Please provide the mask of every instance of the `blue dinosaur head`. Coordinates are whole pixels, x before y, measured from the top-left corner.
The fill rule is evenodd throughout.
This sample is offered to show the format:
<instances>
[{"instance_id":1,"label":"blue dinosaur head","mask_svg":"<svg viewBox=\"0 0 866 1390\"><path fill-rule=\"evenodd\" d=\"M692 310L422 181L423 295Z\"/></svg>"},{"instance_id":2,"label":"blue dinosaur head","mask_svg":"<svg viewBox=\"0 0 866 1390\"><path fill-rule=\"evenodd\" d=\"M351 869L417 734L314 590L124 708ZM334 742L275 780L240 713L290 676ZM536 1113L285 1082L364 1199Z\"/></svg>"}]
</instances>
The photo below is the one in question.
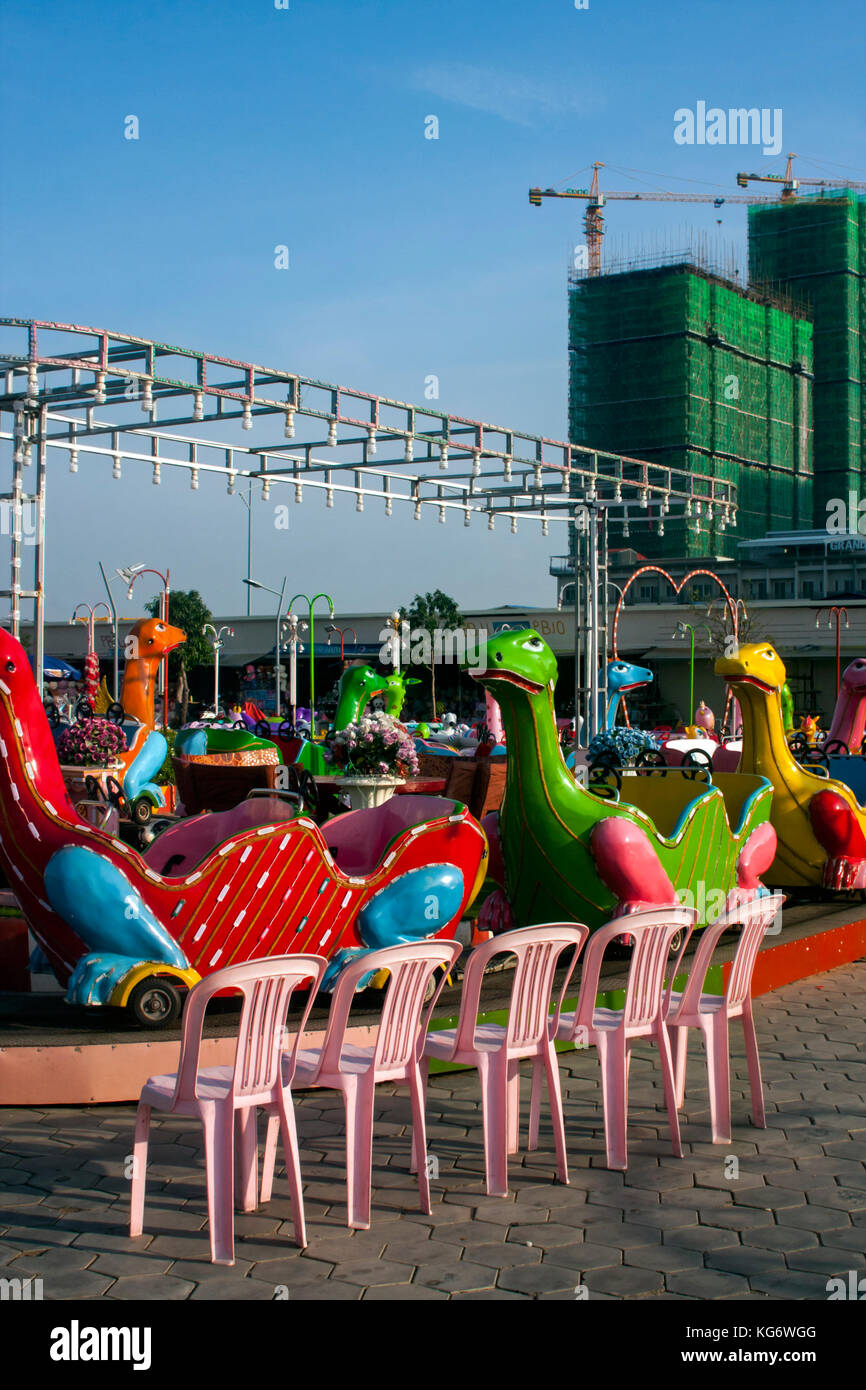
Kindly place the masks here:
<instances>
[{"instance_id":1,"label":"blue dinosaur head","mask_svg":"<svg viewBox=\"0 0 866 1390\"><path fill-rule=\"evenodd\" d=\"M608 663L607 672L608 691L612 694L620 694L649 684L654 680L653 673L649 670L619 658Z\"/></svg>"}]
</instances>

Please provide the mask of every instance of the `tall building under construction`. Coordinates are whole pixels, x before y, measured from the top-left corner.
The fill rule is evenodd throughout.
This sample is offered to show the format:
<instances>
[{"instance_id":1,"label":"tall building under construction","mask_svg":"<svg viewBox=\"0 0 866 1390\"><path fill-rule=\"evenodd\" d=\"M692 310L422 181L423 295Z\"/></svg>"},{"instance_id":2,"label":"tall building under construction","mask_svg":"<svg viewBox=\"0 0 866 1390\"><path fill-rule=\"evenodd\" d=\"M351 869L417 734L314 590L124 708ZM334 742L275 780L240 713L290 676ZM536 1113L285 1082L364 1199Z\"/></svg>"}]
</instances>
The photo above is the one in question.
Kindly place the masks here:
<instances>
[{"instance_id":1,"label":"tall building under construction","mask_svg":"<svg viewBox=\"0 0 866 1390\"><path fill-rule=\"evenodd\" d=\"M736 530L704 508L698 516L658 519L634 509L626 535L619 524L611 526L611 545L627 544L648 557L735 558L737 541L761 537L769 531L823 527L830 497L863 496L864 348L866 341L866 198L836 189L833 193L749 208L749 287L715 272L704 258L684 257L677 262L572 278L569 289L570 440L693 473L700 493L700 478L721 478L736 484L738 505Z\"/></svg>"}]
</instances>

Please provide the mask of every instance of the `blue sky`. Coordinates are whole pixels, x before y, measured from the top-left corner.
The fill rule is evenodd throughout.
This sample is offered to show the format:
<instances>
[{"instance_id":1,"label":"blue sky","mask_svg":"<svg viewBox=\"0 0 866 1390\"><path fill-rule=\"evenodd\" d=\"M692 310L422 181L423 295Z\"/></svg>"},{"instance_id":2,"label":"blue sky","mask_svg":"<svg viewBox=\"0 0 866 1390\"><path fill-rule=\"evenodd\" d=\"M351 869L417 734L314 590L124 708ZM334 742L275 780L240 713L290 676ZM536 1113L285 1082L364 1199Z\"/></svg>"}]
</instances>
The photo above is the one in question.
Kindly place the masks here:
<instances>
[{"instance_id":1,"label":"blue sky","mask_svg":"<svg viewBox=\"0 0 866 1390\"><path fill-rule=\"evenodd\" d=\"M437 3L291 1L287 11L266 0L152 0L146 5L5 0L2 22L3 201L0 216L1 312L112 328L422 402L426 376L438 375L442 409L555 437L567 434L566 270L569 248L581 240L580 203L547 201L539 211L528 206L529 185L584 184L592 159L606 160L605 186L736 193L736 170L785 167L756 148L675 144L674 110L697 105L782 108L784 150L797 150L801 175L866 177L862 60L866 30L862 9L848 4L594 1L578 12L570 0L447 0ZM290 533L274 533L266 507L256 517L254 573L267 584L326 587L342 611L393 607L422 589L440 586L468 605L548 602L555 591L546 560L566 545L525 526L517 537L412 518L308 503L294 514ZM88 463L73 479L60 466L49 481L48 613L61 617L73 601L101 595L96 561L170 566L175 585L199 588L216 611L243 612L247 512L216 483L192 494L179 478L156 489L129 467L118 485ZM745 210L684 204L629 206L608 205L608 250L686 238L691 227L744 244ZM274 270L276 244L290 246L290 270ZM123 139L124 117L139 119L139 140ZM428 115L439 118L439 140L423 138Z\"/></svg>"}]
</instances>

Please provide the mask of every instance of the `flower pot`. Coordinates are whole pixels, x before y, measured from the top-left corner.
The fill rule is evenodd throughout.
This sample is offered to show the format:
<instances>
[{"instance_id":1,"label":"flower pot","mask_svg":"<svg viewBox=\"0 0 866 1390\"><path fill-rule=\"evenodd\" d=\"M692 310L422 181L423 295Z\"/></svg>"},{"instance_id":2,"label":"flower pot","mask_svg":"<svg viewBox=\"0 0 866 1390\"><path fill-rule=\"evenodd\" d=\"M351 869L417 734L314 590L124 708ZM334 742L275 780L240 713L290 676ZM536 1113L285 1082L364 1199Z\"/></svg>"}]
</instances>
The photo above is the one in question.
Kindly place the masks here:
<instances>
[{"instance_id":1,"label":"flower pot","mask_svg":"<svg viewBox=\"0 0 866 1390\"><path fill-rule=\"evenodd\" d=\"M368 809L381 805L390 798L405 779L398 776L361 776L350 775L339 777L336 784L337 794L347 794L351 810Z\"/></svg>"}]
</instances>

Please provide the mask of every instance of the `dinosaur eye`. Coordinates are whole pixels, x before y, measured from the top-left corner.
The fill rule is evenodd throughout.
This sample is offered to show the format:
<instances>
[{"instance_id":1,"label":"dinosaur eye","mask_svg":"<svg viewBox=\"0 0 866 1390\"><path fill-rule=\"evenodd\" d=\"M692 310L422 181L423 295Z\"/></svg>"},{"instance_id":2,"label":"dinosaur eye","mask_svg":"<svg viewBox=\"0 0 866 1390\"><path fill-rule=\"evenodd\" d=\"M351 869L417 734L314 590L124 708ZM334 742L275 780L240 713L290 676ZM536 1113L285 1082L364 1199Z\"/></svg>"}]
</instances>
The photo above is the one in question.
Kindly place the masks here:
<instances>
[{"instance_id":1,"label":"dinosaur eye","mask_svg":"<svg viewBox=\"0 0 866 1390\"><path fill-rule=\"evenodd\" d=\"M542 651L544 645L541 639L537 637L528 639L521 644L524 649L534 652Z\"/></svg>"},{"instance_id":2,"label":"dinosaur eye","mask_svg":"<svg viewBox=\"0 0 866 1390\"><path fill-rule=\"evenodd\" d=\"M15 671L16 667L14 661L10 659L6 663L6 671L11 673Z\"/></svg>"}]
</instances>

